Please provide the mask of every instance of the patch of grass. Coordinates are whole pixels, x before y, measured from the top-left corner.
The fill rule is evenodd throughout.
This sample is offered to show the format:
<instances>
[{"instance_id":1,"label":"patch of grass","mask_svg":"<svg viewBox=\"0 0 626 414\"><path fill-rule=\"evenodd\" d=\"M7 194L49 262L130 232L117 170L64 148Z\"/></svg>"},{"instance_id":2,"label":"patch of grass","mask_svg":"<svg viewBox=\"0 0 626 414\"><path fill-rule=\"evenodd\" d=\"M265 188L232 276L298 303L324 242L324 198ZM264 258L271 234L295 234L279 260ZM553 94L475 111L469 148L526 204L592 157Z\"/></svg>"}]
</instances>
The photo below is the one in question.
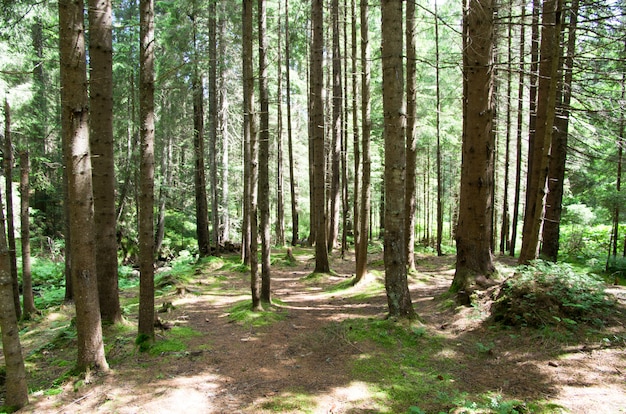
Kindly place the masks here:
<instances>
[{"instance_id":1,"label":"patch of grass","mask_svg":"<svg viewBox=\"0 0 626 414\"><path fill-rule=\"evenodd\" d=\"M295 411L305 413L312 413L316 405L316 404L314 395L310 395L303 391L297 390L291 392L287 392L277 396L275 396L266 401L261 404L261 408L278 413Z\"/></svg>"},{"instance_id":2,"label":"patch of grass","mask_svg":"<svg viewBox=\"0 0 626 414\"><path fill-rule=\"evenodd\" d=\"M273 307L269 310L265 310L258 312L252 311L252 304L251 300L245 300L236 304L229 309L229 320L241 324L246 327L261 327L270 325L285 318L287 312Z\"/></svg>"},{"instance_id":3,"label":"patch of grass","mask_svg":"<svg viewBox=\"0 0 626 414\"><path fill-rule=\"evenodd\" d=\"M152 355L158 355L176 353L182 353L187 351L187 340L194 337L202 335L201 333L189 327L174 327L168 332L166 340L154 342L149 348L149 353Z\"/></svg>"}]
</instances>

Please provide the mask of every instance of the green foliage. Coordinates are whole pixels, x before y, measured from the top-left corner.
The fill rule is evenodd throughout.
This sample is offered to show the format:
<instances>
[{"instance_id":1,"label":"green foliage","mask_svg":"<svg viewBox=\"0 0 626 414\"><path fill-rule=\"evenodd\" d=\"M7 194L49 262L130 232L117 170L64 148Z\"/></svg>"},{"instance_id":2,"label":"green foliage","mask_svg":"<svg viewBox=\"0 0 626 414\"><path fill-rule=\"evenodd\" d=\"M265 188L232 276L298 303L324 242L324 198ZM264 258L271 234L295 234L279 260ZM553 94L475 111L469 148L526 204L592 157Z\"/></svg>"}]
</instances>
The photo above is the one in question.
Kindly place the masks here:
<instances>
[{"instance_id":1,"label":"green foliage","mask_svg":"<svg viewBox=\"0 0 626 414\"><path fill-rule=\"evenodd\" d=\"M57 262L49 259L34 257L32 259L32 278L35 306L40 309L44 309L53 306L59 305L63 302L65 293L65 266L63 262Z\"/></svg>"},{"instance_id":2,"label":"green foliage","mask_svg":"<svg viewBox=\"0 0 626 414\"><path fill-rule=\"evenodd\" d=\"M229 320L241 324L246 327L260 327L270 325L284 319L286 316L286 312L272 307L270 310L256 311L252 311L252 304L251 300L246 300L237 303L229 309Z\"/></svg>"},{"instance_id":3,"label":"green foliage","mask_svg":"<svg viewBox=\"0 0 626 414\"><path fill-rule=\"evenodd\" d=\"M588 323L601 324L604 319L614 307L614 302L605 295L602 280L590 274L575 272L571 266L566 264L557 264L538 260L527 266L520 266L516 275L505 282L492 308L492 315L494 319L508 325L539 327L550 325L557 325L569 328L575 327L579 323Z\"/></svg>"}]
</instances>

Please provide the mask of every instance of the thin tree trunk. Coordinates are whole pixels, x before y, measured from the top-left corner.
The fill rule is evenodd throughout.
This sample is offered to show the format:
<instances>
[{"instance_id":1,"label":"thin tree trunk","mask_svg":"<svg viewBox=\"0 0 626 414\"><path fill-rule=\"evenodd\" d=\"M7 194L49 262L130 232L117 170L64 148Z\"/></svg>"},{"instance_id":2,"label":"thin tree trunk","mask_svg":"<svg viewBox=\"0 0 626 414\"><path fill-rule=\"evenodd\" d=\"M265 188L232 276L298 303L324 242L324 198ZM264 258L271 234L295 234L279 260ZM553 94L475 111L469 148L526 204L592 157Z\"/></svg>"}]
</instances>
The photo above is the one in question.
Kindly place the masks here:
<instances>
[{"instance_id":1,"label":"thin tree trunk","mask_svg":"<svg viewBox=\"0 0 626 414\"><path fill-rule=\"evenodd\" d=\"M503 194L502 215L499 250L503 255L508 247L509 241L509 186L510 180L509 176L510 164L511 128L512 105L511 101L512 89L512 60L513 56L512 51L512 15L513 5L511 0L509 3L509 14L507 20L507 46L508 50L507 59L507 72L506 76L507 88L506 100L505 143L505 157L504 166L505 170L503 187L504 186Z\"/></svg>"},{"instance_id":2,"label":"thin tree trunk","mask_svg":"<svg viewBox=\"0 0 626 414\"><path fill-rule=\"evenodd\" d=\"M405 184L406 153L405 140L406 116L403 96L404 90L402 56L402 0L383 0L381 4L382 24L381 36L382 40L382 57L383 93L385 165L384 173L385 185L385 227L384 242L385 286L390 317L415 318L415 314L408 289L405 245L406 244Z\"/></svg>"},{"instance_id":3,"label":"thin tree trunk","mask_svg":"<svg viewBox=\"0 0 626 414\"><path fill-rule=\"evenodd\" d=\"M518 263L526 263L538 257L540 236L545 206L546 184L550 149L552 142L557 90L557 75L559 59L559 38L561 30L561 0L548 0L543 3L543 10L541 44L541 61L539 67L539 81L537 95L537 113L536 126L533 143L531 145L532 150L529 154L530 165L529 170L529 180L527 202L525 213L522 246Z\"/></svg>"},{"instance_id":4,"label":"thin tree trunk","mask_svg":"<svg viewBox=\"0 0 626 414\"><path fill-rule=\"evenodd\" d=\"M96 251L96 263L98 278L98 291L100 303L100 310L103 321L107 323L116 323L122 320L118 288L118 272L115 199L115 172L113 122L113 94L112 9L111 0L89 0L89 18L90 110L90 140L93 168L95 235L98 247Z\"/></svg>"},{"instance_id":5,"label":"thin tree trunk","mask_svg":"<svg viewBox=\"0 0 626 414\"><path fill-rule=\"evenodd\" d=\"M363 279L367 271L367 249L370 238L371 204L371 170L370 147L371 121L370 88L370 68L369 45L368 0L361 0L359 6L360 20L361 26L360 30L361 46L361 120L362 134L361 138L362 156L362 172L360 200L359 225L356 229L357 233L356 239L358 243L355 250L356 261L355 280L355 284Z\"/></svg>"},{"instance_id":6,"label":"thin tree trunk","mask_svg":"<svg viewBox=\"0 0 626 414\"><path fill-rule=\"evenodd\" d=\"M330 203L329 220L328 247L329 251L333 250L337 244L338 240L339 227L340 197L340 163L342 143L342 108L343 104L342 83L342 72L340 42L339 0L332 0L331 8L332 14L332 117L331 123L332 127L331 131L332 136L330 154L330 191L329 195Z\"/></svg>"},{"instance_id":7,"label":"thin tree trunk","mask_svg":"<svg viewBox=\"0 0 626 414\"><path fill-rule=\"evenodd\" d=\"M325 218L326 204L325 189L326 163L325 150L323 84L323 59L324 41L323 37L324 31L323 0L311 0L311 25L312 23L310 78L310 128L313 161L311 165L313 169L313 200L311 207L314 217L311 226L314 230L315 236L315 253L316 261L314 273L327 273L331 270L328 258L326 216Z\"/></svg>"},{"instance_id":8,"label":"thin tree trunk","mask_svg":"<svg viewBox=\"0 0 626 414\"><path fill-rule=\"evenodd\" d=\"M247 222L247 227L244 231L244 243L247 239L247 246L251 275L251 286L252 310L256 311L261 310L261 283L258 273L258 234L257 213L258 157L258 146L256 122L256 114L254 110L254 88L253 55L252 51L253 45L252 31L253 19L253 0L243 0L242 17L243 47L242 46L244 109L244 148L245 154L244 169L247 165L248 176L244 178L245 192L244 218Z\"/></svg>"},{"instance_id":9,"label":"thin tree trunk","mask_svg":"<svg viewBox=\"0 0 626 414\"><path fill-rule=\"evenodd\" d=\"M222 168L221 189L222 216L220 220L221 240L226 241L230 241L230 228L229 203L230 196L229 191L229 158L230 138L228 130L228 114L229 104L227 87L225 79L225 69L224 65L219 65L219 94L220 98L219 109L219 124L222 146L222 155L221 164ZM222 1L220 17L218 22L219 44L219 61L224 62L226 55L226 36L225 9L226 5Z\"/></svg>"},{"instance_id":10,"label":"thin tree trunk","mask_svg":"<svg viewBox=\"0 0 626 414\"><path fill-rule=\"evenodd\" d=\"M196 212L196 234L199 252L200 257L208 256L211 252L209 229L207 191L205 167L204 130L204 95L203 78L200 72L198 60L200 56L196 56L194 63L194 72L192 80L193 106L193 118L194 160L195 164L194 173L195 204ZM197 31L195 19L196 17L195 2L192 18L193 34L193 43L197 51Z\"/></svg>"},{"instance_id":11,"label":"thin tree trunk","mask_svg":"<svg viewBox=\"0 0 626 414\"><path fill-rule=\"evenodd\" d=\"M4 406L18 409L28 404L28 388L25 367L19 335L19 329L13 297L13 289L8 248L5 235L4 216L2 209L2 201L0 195L0 329L2 333L2 348L4 356L6 392Z\"/></svg>"},{"instance_id":12,"label":"thin tree trunk","mask_svg":"<svg viewBox=\"0 0 626 414\"><path fill-rule=\"evenodd\" d=\"M140 77L139 94L140 116L140 145L141 149L140 168L139 225L139 250L140 280L138 333L141 340L149 343L154 341L154 324L155 320L154 303L154 214L153 210L154 200L154 139L155 135L154 104L154 5L153 0L140 0Z\"/></svg>"},{"instance_id":13,"label":"thin tree trunk","mask_svg":"<svg viewBox=\"0 0 626 414\"><path fill-rule=\"evenodd\" d=\"M360 184L361 176L361 166L360 137L358 111L358 84L357 61L359 57L357 53L357 17L356 0L351 0L351 70L352 118L353 144L354 168L353 197L353 230L354 234L355 256L358 249L361 235L359 231L360 223L360 196L361 188Z\"/></svg>"},{"instance_id":14,"label":"thin tree trunk","mask_svg":"<svg viewBox=\"0 0 626 414\"><path fill-rule=\"evenodd\" d=\"M13 217L13 197L12 184L13 154L11 134L11 115L10 106L5 96L4 106L5 118L5 129L3 158L5 181L6 215L6 237L8 244L8 251L11 277L13 289L13 296L15 312L18 319L21 319L21 312L18 275L17 271L15 233Z\"/></svg>"},{"instance_id":15,"label":"thin tree trunk","mask_svg":"<svg viewBox=\"0 0 626 414\"><path fill-rule=\"evenodd\" d=\"M283 119L282 100L283 94L282 87L282 25L281 4L279 1L278 8L278 46L277 51L278 55L277 62L277 137L277 158L276 165L277 185L276 189L277 195L276 227L275 231L276 235L276 244L283 247L285 243L284 224L284 197L283 182L284 178L283 167Z\"/></svg>"},{"instance_id":16,"label":"thin tree trunk","mask_svg":"<svg viewBox=\"0 0 626 414\"><path fill-rule=\"evenodd\" d=\"M299 237L299 218L297 192L297 182L294 175L295 167L293 148L293 138L291 106L291 92L290 69L290 47L289 14L289 0L285 0L285 52L286 78L286 94L287 116L288 151L289 163L290 185L292 224L292 234L291 245L294 246L298 243Z\"/></svg>"},{"instance_id":17,"label":"thin tree trunk","mask_svg":"<svg viewBox=\"0 0 626 414\"><path fill-rule=\"evenodd\" d=\"M217 56L217 6L214 0L209 3L209 68L208 83L209 105L209 165L211 189L211 229L209 241L215 246L215 252L219 254L220 246L221 242L220 237L220 220L218 208L219 197L217 155L218 127L219 122L218 117L219 110L218 103L217 80L218 65Z\"/></svg>"},{"instance_id":18,"label":"thin tree trunk","mask_svg":"<svg viewBox=\"0 0 626 414\"><path fill-rule=\"evenodd\" d=\"M28 320L30 315L39 313L35 306L32 285L31 251L30 242L30 229L29 198L30 193L29 176L30 170L29 159L29 155L27 151L20 151L20 158L20 221L21 227L20 231L21 235L22 279L23 287L23 318Z\"/></svg>"},{"instance_id":19,"label":"thin tree trunk","mask_svg":"<svg viewBox=\"0 0 626 414\"><path fill-rule=\"evenodd\" d=\"M415 241L416 201L417 194L416 175L417 149L417 72L416 51L417 47L416 24L416 10L414 1L408 1L406 9L406 52L407 56L406 63L407 72L406 115L406 187L405 200L406 222L405 235L406 233L406 246L405 246L407 266L410 272L415 270L415 255L414 251Z\"/></svg>"},{"instance_id":20,"label":"thin tree trunk","mask_svg":"<svg viewBox=\"0 0 626 414\"><path fill-rule=\"evenodd\" d=\"M165 130L166 140L161 157L161 163L160 167L162 178L161 185L159 189L158 202L158 206L155 241L155 253L157 257L160 256L162 246L165 234L166 205L169 198L169 190L172 184L173 170L172 166L173 146L173 135L166 124L164 127ZM163 105L167 108L171 108L171 101L165 97Z\"/></svg>"},{"instance_id":21,"label":"thin tree trunk","mask_svg":"<svg viewBox=\"0 0 626 414\"><path fill-rule=\"evenodd\" d=\"M437 176L437 229L436 250L438 256L442 256L443 218L443 184L442 170L441 133L441 104L440 71L440 55L439 32L439 18L438 14L437 3L435 2L434 8L435 20L435 35L436 57L436 124L437 146L436 152Z\"/></svg>"},{"instance_id":22,"label":"thin tree trunk","mask_svg":"<svg viewBox=\"0 0 626 414\"><path fill-rule=\"evenodd\" d=\"M268 40L266 34L267 25L266 6L265 0L258 0L258 11L259 61L259 92L260 114L259 149L258 153L259 179L258 183L261 242L262 242L261 261L262 268L261 281L261 302L271 305L271 239L269 173L270 158L269 149L270 134L269 129L269 91L268 86L267 63Z\"/></svg>"},{"instance_id":23,"label":"thin tree trunk","mask_svg":"<svg viewBox=\"0 0 626 414\"><path fill-rule=\"evenodd\" d=\"M517 231L519 216L521 186L522 148L523 116L524 101L525 57L525 25L526 7L524 3L521 8L520 27L520 55L518 89L518 96L516 138L516 173L514 197L513 215L511 221L512 226L509 252L510 256L514 258L517 238Z\"/></svg>"}]
</instances>

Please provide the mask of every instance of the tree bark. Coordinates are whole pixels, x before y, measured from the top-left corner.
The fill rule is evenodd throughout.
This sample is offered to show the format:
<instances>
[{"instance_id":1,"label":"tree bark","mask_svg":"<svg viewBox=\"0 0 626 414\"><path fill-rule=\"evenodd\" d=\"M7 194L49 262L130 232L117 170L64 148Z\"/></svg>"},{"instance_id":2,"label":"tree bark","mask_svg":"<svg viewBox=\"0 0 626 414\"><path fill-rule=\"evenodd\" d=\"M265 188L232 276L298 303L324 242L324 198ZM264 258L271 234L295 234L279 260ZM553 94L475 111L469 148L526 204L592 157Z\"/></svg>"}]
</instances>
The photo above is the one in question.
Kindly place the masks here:
<instances>
[{"instance_id":1,"label":"tree bark","mask_svg":"<svg viewBox=\"0 0 626 414\"><path fill-rule=\"evenodd\" d=\"M29 155L27 151L20 151L20 210L22 262L23 305L23 315L24 319L28 319L31 314L39 313L35 306L32 285L31 249L30 246L30 228L29 199L30 193L29 176L30 170L29 159Z\"/></svg>"},{"instance_id":2,"label":"tree bark","mask_svg":"<svg viewBox=\"0 0 626 414\"><path fill-rule=\"evenodd\" d=\"M578 0L572 0L568 14L569 18L568 29L567 51L564 59L557 57L560 61L559 65L560 79L558 84L557 113L554 123L553 140L551 148L548 171L548 193L546 199L546 211L544 220L542 237L543 241L540 254L542 258L556 262L558 256L561 218L566 166L570 109L573 75L573 67L576 42L576 36L578 12Z\"/></svg>"},{"instance_id":3,"label":"tree bark","mask_svg":"<svg viewBox=\"0 0 626 414\"><path fill-rule=\"evenodd\" d=\"M69 221L71 244L71 274L76 311L77 346L77 369L83 371L90 369L106 371L109 367L105 358L101 324L96 267L96 256L93 201L92 172L89 141L89 105L87 93L86 56L84 33L84 5L82 0L60 0L59 5L59 26L61 74L62 131L67 143L64 149L65 166L68 176Z\"/></svg>"},{"instance_id":4,"label":"tree bark","mask_svg":"<svg viewBox=\"0 0 626 414\"><path fill-rule=\"evenodd\" d=\"M493 6L491 1L467 0L464 18L464 36L471 47L464 48L464 111L461 177L458 224L456 235L457 250L456 271L451 288L452 292L468 291L480 275L488 279L495 271L491 249L492 230L491 221L494 158L494 136L492 132L493 90Z\"/></svg>"},{"instance_id":5,"label":"tree bark","mask_svg":"<svg viewBox=\"0 0 626 414\"><path fill-rule=\"evenodd\" d=\"M90 140L92 159L92 171L94 195L94 215L97 247L96 252L96 264L98 279L98 290L102 320L107 323L116 323L122 320L118 288L118 272L115 200L115 170L113 129L112 26L112 9L111 0L89 0L88 14L89 18L90 106Z\"/></svg>"},{"instance_id":6,"label":"tree bark","mask_svg":"<svg viewBox=\"0 0 626 414\"><path fill-rule=\"evenodd\" d=\"M196 58L194 62L194 72L192 80L193 104L193 118L194 128L193 132L194 142L194 161L195 165L194 174L195 203L196 211L196 233L199 252L200 257L208 256L211 252L209 233L207 190L205 168L204 127L204 95L203 78L200 72L198 61L200 57L197 53L197 29L195 20L196 16L195 4L192 18L193 34L193 41Z\"/></svg>"},{"instance_id":7,"label":"tree bark","mask_svg":"<svg viewBox=\"0 0 626 414\"><path fill-rule=\"evenodd\" d=\"M367 0L361 0L359 6L360 20L361 26L360 30L361 44L361 112L362 132L361 136L362 162L363 166L362 171L360 201L359 226L356 228L357 234L355 238L358 242L355 250L356 261L355 284L362 280L367 271L367 249L370 239L369 235L370 225L371 201L371 169L370 146L371 124L370 83L369 29L368 18L368 10L369 8Z\"/></svg>"},{"instance_id":8,"label":"tree bark","mask_svg":"<svg viewBox=\"0 0 626 414\"><path fill-rule=\"evenodd\" d=\"M516 172L513 213L511 221L512 225L509 252L510 256L514 257L515 253L519 215L521 186L522 158L522 144L524 99L525 59L525 33L526 7L524 3L521 8L520 27L520 57L518 80L518 96L516 138Z\"/></svg>"},{"instance_id":9,"label":"tree bark","mask_svg":"<svg viewBox=\"0 0 626 414\"><path fill-rule=\"evenodd\" d=\"M5 116L5 129L3 159L3 163L5 179L6 211L6 236L8 244L8 251L11 277L13 289L13 294L14 306L17 318L21 319L21 312L18 275L17 271L15 233L13 217L13 201L12 180L13 160L14 162L11 134L11 119L10 106L5 96L4 108Z\"/></svg>"},{"instance_id":10,"label":"tree bark","mask_svg":"<svg viewBox=\"0 0 626 414\"><path fill-rule=\"evenodd\" d=\"M285 0L285 64L287 69L285 74L286 86L287 124L288 146L290 185L291 208L292 220L292 234L291 245L294 246L298 243L299 237L299 217L297 191L297 182L295 178L295 165L293 150L293 133L291 107L291 89L290 66L290 41L289 18L289 0Z\"/></svg>"},{"instance_id":11,"label":"tree bark","mask_svg":"<svg viewBox=\"0 0 626 414\"><path fill-rule=\"evenodd\" d=\"M311 42L310 87L310 124L309 129L311 134L313 179L313 199L311 205L311 209L313 213L313 220L311 224L315 234L315 273L327 273L331 270L328 258L327 240L325 180L326 173L325 140L323 90L323 58L324 44L323 33L324 27L323 0L311 0L311 23L312 27Z\"/></svg>"},{"instance_id":12,"label":"tree bark","mask_svg":"<svg viewBox=\"0 0 626 414\"><path fill-rule=\"evenodd\" d=\"M543 9L539 75L537 94L537 116L534 137L529 154L529 176L527 188L527 200L522 238L522 246L518 263L526 263L538 257L540 236L544 213L545 204L546 186L550 148L552 143L553 129L556 111L557 75L560 52L559 39L561 28L561 0L548 0L543 3Z\"/></svg>"},{"instance_id":13,"label":"tree bark","mask_svg":"<svg viewBox=\"0 0 626 414\"><path fill-rule=\"evenodd\" d=\"M332 0L331 6L332 32L332 111L331 132L332 136L330 154L330 190L329 194L330 204L329 219L328 248L331 252L338 243L340 207L341 200L340 185L340 162L342 143L342 107L343 103L342 82L342 72L340 44L339 0Z\"/></svg>"},{"instance_id":14,"label":"tree bark","mask_svg":"<svg viewBox=\"0 0 626 414\"><path fill-rule=\"evenodd\" d=\"M262 249L261 256L262 263L261 286L261 302L271 304L271 237L269 175L270 156L269 149L270 132L269 127L269 91L268 86L267 63L268 40L266 34L267 20L265 0L258 0L258 17L259 55L259 87L260 121L258 163L259 167L259 180L258 184L260 219Z\"/></svg>"},{"instance_id":15,"label":"tree bark","mask_svg":"<svg viewBox=\"0 0 626 414\"><path fill-rule=\"evenodd\" d=\"M28 389L26 375L19 334L19 330L13 298L13 290L9 254L5 235L4 216L1 206L2 201L0 196L0 329L2 333L2 349L4 355L6 393L4 405L11 408L18 409L28 404Z\"/></svg>"},{"instance_id":16,"label":"tree bark","mask_svg":"<svg viewBox=\"0 0 626 414\"><path fill-rule=\"evenodd\" d=\"M218 65L217 56L217 9L215 1L210 1L209 6L209 69L208 82L209 104L209 165L211 189L211 225L212 229L209 240L215 246L215 250L218 255L221 243L220 234L220 220L218 208L219 197L217 155L218 141L218 129L219 121L218 116L219 110L218 103L217 80Z\"/></svg>"},{"instance_id":17,"label":"tree bark","mask_svg":"<svg viewBox=\"0 0 626 414\"><path fill-rule=\"evenodd\" d=\"M140 116L140 146L141 150L140 163L139 229L140 298L139 309L138 332L141 341L154 342L154 324L155 320L154 303L154 214L153 210L154 200L154 138L155 134L154 105L154 5L153 0L140 0L140 77L139 94Z\"/></svg>"},{"instance_id":18,"label":"tree bark","mask_svg":"<svg viewBox=\"0 0 626 414\"><path fill-rule=\"evenodd\" d=\"M417 149L417 64L416 60L417 54L416 19L415 12L416 14L415 1L408 1L406 8L406 50L407 58L406 65L407 69L406 118L406 190L405 200L406 222L405 235L406 233L406 246L405 246L407 266L410 272L415 270L415 255L414 251L415 241L416 201L417 194L416 175Z\"/></svg>"},{"instance_id":19,"label":"tree bark","mask_svg":"<svg viewBox=\"0 0 626 414\"><path fill-rule=\"evenodd\" d=\"M405 205L405 185L406 151L405 142L406 110L403 97L404 89L402 53L402 0L382 0L381 6L382 16L382 28L381 32L382 44L382 59L383 79L382 90L383 94L385 166L384 170L385 188L385 227L384 242L385 286L390 317L411 318L416 317L412 304L408 288L405 245L406 246L405 222L406 218Z\"/></svg>"}]
</instances>

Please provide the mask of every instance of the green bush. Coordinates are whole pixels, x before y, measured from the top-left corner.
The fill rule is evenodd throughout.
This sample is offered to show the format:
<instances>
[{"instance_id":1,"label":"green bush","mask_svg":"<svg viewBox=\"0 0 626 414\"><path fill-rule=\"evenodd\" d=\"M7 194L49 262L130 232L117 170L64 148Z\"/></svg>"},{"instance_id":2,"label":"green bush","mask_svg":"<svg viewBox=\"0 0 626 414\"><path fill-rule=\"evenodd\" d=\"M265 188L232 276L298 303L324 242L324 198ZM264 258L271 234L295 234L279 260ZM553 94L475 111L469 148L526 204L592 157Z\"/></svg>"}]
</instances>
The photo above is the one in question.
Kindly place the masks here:
<instances>
[{"instance_id":1,"label":"green bush","mask_svg":"<svg viewBox=\"0 0 626 414\"><path fill-rule=\"evenodd\" d=\"M519 267L514 276L505 281L492 307L492 315L495 321L499 321L507 325L539 327L550 325L561 325L572 329L579 323L589 323L600 324L614 307L615 303L605 295L603 281L594 275L575 272L569 264L558 264L537 260L528 265Z\"/></svg>"}]
</instances>

